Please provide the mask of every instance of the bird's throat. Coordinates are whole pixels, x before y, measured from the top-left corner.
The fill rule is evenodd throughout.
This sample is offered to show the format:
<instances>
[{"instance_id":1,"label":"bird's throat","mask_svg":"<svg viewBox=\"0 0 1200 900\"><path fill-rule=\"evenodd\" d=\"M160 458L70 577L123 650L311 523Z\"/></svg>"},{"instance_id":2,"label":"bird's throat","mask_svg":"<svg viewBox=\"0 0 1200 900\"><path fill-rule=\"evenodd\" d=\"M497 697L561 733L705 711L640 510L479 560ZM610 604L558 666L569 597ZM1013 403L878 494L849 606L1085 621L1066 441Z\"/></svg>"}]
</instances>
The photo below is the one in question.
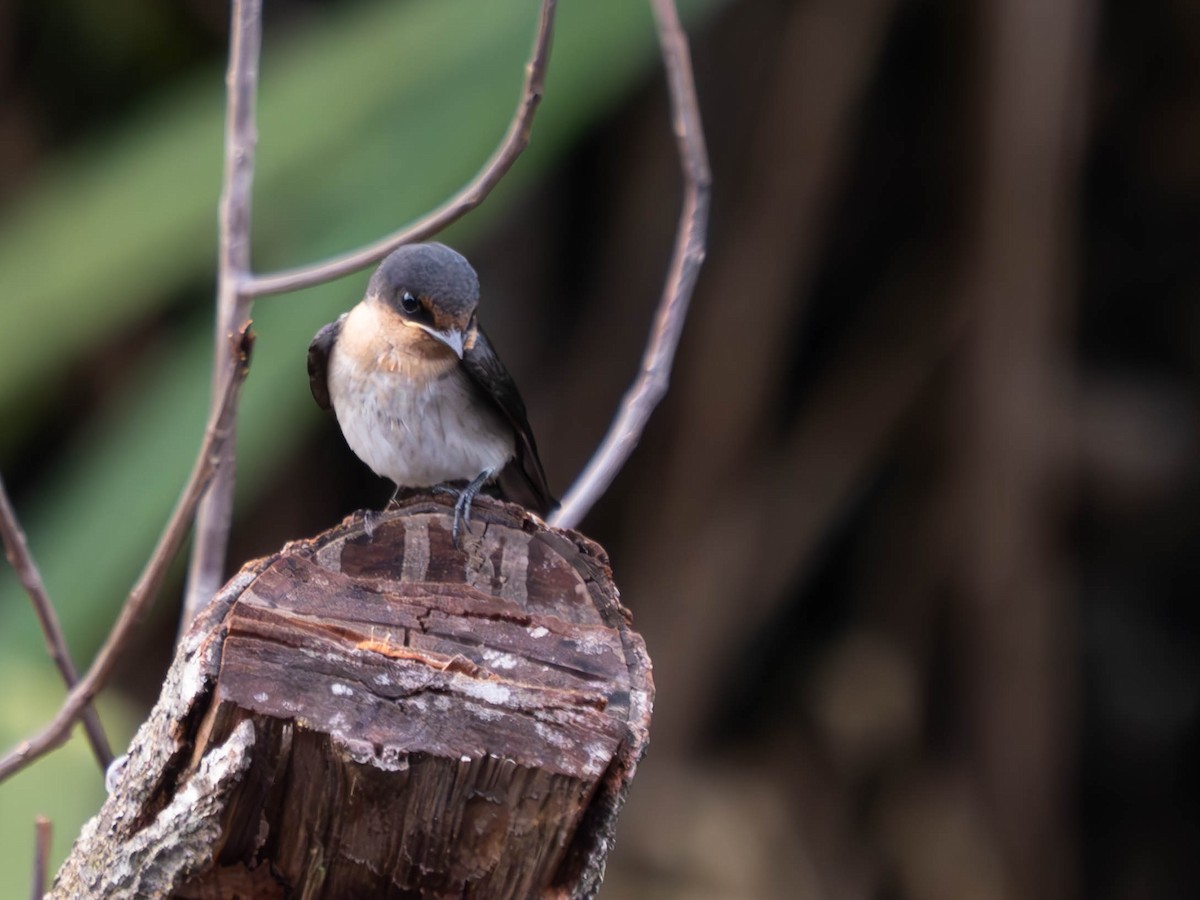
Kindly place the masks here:
<instances>
[{"instance_id":1,"label":"bird's throat","mask_svg":"<svg viewBox=\"0 0 1200 900\"><path fill-rule=\"evenodd\" d=\"M376 303L365 301L356 306L347 317L338 341L338 351L364 368L401 375L415 382L440 378L456 368L458 360L454 352L420 328L407 323L400 315Z\"/></svg>"}]
</instances>

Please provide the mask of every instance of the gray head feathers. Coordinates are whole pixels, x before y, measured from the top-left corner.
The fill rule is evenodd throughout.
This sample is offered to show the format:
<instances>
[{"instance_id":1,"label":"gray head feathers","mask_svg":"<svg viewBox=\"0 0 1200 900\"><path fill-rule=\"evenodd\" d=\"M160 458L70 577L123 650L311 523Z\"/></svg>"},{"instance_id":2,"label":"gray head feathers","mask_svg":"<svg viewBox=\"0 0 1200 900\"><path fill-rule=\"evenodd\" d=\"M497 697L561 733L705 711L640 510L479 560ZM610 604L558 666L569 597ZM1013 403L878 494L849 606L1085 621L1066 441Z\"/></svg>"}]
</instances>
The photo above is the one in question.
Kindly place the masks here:
<instances>
[{"instance_id":1,"label":"gray head feathers","mask_svg":"<svg viewBox=\"0 0 1200 900\"><path fill-rule=\"evenodd\" d=\"M405 292L431 300L443 313L453 317L467 315L474 310L479 298L479 282L476 272L462 255L440 243L404 245L385 258L372 276L368 285L367 293L393 303Z\"/></svg>"}]
</instances>

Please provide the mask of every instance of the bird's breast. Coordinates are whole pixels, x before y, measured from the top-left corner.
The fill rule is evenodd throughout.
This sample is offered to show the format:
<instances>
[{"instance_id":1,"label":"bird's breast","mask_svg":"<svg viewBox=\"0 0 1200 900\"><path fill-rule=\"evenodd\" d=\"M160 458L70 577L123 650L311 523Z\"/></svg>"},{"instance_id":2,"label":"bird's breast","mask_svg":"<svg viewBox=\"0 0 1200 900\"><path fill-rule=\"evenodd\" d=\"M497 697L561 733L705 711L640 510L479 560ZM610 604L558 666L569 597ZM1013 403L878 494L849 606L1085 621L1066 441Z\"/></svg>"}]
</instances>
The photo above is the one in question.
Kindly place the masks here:
<instances>
[{"instance_id":1,"label":"bird's breast","mask_svg":"<svg viewBox=\"0 0 1200 900\"><path fill-rule=\"evenodd\" d=\"M485 470L499 471L514 454L514 439L511 427L476 391L472 383L453 357L449 365L414 354L377 334L370 335L351 327L348 340L345 326L331 354L328 376L331 401L347 444L375 472L401 485L419 487L460 479L472 479ZM345 325L351 326L353 312Z\"/></svg>"}]
</instances>

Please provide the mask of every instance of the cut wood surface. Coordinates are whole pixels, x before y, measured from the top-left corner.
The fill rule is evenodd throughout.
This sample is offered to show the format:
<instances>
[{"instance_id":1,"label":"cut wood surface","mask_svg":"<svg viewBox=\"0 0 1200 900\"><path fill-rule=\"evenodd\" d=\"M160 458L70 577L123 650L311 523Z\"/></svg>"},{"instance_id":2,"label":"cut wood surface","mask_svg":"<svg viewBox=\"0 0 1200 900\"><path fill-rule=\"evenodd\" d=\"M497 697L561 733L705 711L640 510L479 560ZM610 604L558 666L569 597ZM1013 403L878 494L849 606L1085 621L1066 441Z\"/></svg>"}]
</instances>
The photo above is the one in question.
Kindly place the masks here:
<instances>
[{"instance_id":1,"label":"cut wood surface","mask_svg":"<svg viewBox=\"0 0 1200 900\"><path fill-rule=\"evenodd\" d=\"M653 690L645 647L620 605L603 550L577 533L549 529L519 507L480 497L460 549L452 544L450 500L421 494L376 517L369 535L359 515L316 537L249 564L224 588L182 641L160 700L135 739L111 797L82 834L54 883L53 897L590 897L597 891L620 808L646 744Z\"/></svg>"}]
</instances>

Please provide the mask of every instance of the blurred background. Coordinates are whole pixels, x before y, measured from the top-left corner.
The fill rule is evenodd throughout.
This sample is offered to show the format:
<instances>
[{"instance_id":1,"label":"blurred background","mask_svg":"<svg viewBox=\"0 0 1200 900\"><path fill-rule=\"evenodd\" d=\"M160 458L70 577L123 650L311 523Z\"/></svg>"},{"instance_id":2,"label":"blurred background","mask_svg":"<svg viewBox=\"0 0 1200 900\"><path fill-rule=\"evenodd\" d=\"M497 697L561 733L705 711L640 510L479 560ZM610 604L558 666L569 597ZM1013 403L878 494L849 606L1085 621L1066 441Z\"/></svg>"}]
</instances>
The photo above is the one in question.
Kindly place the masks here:
<instances>
[{"instance_id":1,"label":"blurred background","mask_svg":"<svg viewBox=\"0 0 1200 900\"><path fill-rule=\"evenodd\" d=\"M1200 460L1200 6L1190 0L837 0L697 0L685 3L715 179L710 248L668 395L629 465L583 527L610 550L618 584L653 655L658 692L651 747L623 817L603 896L614 898L1184 898L1199 892ZM6 0L0 17L0 464L81 668L93 656L178 494L199 441L208 397L227 9L204 0ZM484 285L483 319L525 395L553 487L562 494L590 455L633 375L664 275L678 210L679 177L650 17L641 1L564 2L534 143L494 197L444 236L472 257ZM500 138L517 98L537 3L272 0L266 6L253 260L260 273L334 254L414 219L470 178ZM257 351L243 400L232 568L389 496L309 398L303 362L310 335L360 297L367 275L256 304ZM0 787L0 896L26 896L36 812L55 820L55 864L103 797L102 778L81 738ZM15 578L0 570L0 742L7 749L50 717L64 693ZM122 747L155 698L170 657L184 570L180 564L100 706L114 744Z\"/></svg>"}]
</instances>

